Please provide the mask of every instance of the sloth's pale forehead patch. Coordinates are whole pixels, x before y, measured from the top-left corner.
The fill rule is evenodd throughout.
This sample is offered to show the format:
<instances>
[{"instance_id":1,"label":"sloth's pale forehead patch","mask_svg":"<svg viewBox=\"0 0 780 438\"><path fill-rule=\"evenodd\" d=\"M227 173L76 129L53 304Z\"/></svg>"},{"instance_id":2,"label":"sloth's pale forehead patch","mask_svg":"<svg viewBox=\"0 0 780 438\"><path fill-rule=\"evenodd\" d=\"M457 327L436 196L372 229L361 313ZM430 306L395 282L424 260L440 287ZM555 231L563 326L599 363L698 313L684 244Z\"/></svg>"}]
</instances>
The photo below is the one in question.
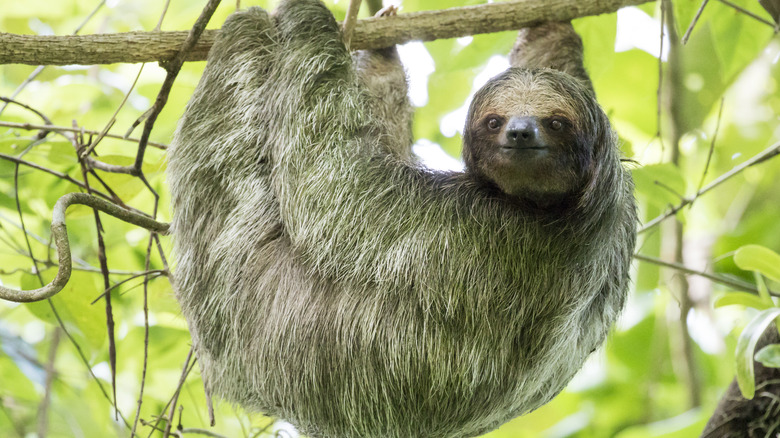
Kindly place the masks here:
<instances>
[{"instance_id":1,"label":"sloth's pale forehead patch","mask_svg":"<svg viewBox=\"0 0 780 438\"><path fill-rule=\"evenodd\" d=\"M562 94L551 87L549 83L529 74L514 80L504 81L490 93L486 95L478 107L477 118L483 117L489 114L496 114L504 117L521 116L531 116L539 118L544 118L554 116L562 116L577 124L577 112L570 96Z\"/></svg>"}]
</instances>

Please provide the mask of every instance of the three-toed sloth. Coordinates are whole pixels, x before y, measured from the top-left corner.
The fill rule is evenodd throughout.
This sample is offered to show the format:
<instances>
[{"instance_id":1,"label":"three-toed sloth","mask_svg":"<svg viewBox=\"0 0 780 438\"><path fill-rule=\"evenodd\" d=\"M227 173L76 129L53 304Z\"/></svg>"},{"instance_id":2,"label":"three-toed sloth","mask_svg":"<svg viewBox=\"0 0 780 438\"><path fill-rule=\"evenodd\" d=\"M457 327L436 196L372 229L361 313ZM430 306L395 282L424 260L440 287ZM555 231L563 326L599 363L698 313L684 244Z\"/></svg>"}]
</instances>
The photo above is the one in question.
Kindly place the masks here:
<instances>
[{"instance_id":1,"label":"three-toed sloth","mask_svg":"<svg viewBox=\"0 0 780 438\"><path fill-rule=\"evenodd\" d=\"M463 134L464 173L427 170L411 158L410 116L405 77L394 50L364 52L353 58L345 48L335 18L318 0L283 0L273 16L256 7L230 16L209 55L207 68L184 114L170 150L168 173L175 213L176 293L190 327L205 384L215 393L249 409L286 419L311 437L466 437L484 433L551 400L602 342L625 302L637 218L631 177L621 163L615 135L597 102L582 64L582 43L569 24L545 24L522 31L511 57L513 67L488 82L473 98Z\"/></svg>"}]
</instances>

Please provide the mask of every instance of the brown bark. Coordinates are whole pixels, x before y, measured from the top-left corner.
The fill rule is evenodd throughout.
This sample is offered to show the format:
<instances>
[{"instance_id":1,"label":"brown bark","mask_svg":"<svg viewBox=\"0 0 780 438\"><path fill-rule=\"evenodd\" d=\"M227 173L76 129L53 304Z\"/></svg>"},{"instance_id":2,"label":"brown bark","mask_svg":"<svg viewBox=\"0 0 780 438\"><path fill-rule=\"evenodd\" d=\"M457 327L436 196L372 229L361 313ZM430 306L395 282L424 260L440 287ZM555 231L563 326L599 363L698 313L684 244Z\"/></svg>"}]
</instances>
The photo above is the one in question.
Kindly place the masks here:
<instances>
[{"instance_id":1,"label":"brown bark","mask_svg":"<svg viewBox=\"0 0 780 438\"><path fill-rule=\"evenodd\" d=\"M774 437L780 435L780 369L764 367L760 362L754 362L756 385L756 391L753 399L749 400L742 397L736 379L731 383L705 428L701 436L703 438L755 438ZM777 330L773 324L766 331L758 342L757 351L766 345L780 342Z\"/></svg>"},{"instance_id":2,"label":"brown bark","mask_svg":"<svg viewBox=\"0 0 780 438\"><path fill-rule=\"evenodd\" d=\"M426 41L517 29L543 21L565 21L580 17L614 12L621 7L645 3L650 0L515 0L504 2L404 14L393 17L368 18L357 21L351 43L351 49L377 49L414 40ZM127 33L59 36L18 35L0 32L0 64L59 65L80 64L84 65L99 64L152 62L170 60L176 55L187 35L187 31L170 32L131 32ZM206 30L187 58L188 61L204 60L217 34L218 30Z\"/></svg>"}]
</instances>

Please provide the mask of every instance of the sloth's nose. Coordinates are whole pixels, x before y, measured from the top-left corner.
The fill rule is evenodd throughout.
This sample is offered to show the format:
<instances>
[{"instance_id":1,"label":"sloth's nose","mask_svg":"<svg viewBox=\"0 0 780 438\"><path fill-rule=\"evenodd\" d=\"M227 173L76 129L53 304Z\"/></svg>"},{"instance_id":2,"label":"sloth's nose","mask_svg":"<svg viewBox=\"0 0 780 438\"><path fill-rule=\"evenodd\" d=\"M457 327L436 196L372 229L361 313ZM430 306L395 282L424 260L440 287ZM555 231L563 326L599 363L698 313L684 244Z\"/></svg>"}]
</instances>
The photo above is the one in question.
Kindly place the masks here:
<instances>
[{"instance_id":1,"label":"sloth's nose","mask_svg":"<svg viewBox=\"0 0 780 438\"><path fill-rule=\"evenodd\" d=\"M522 148L536 148L544 146L540 143L539 128L535 117L512 117L509 121L505 132L507 142L513 147Z\"/></svg>"}]
</instances>

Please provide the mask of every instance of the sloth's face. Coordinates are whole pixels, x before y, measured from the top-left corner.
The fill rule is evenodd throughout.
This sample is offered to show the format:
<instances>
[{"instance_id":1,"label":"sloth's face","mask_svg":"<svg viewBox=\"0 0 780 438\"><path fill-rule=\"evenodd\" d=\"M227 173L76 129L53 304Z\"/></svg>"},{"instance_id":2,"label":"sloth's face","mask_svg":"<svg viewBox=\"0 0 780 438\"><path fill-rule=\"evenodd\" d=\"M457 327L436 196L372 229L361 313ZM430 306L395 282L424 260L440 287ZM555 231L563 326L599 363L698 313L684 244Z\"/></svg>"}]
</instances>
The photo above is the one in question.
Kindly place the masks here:
<instances>
[{"instance_id":1,"label":"sloth's face","mask_svg":"<svg viewBox=\"0 0 780 438\"><path fill-rule=\"evenodd\" d=\"M586 184L592 157L594 135L587 135L592 130L588 123L592 114L583 104L596 105L592 97L571 94L580 92L577 81L560 72L545 71L537 72L513 69L490 81L477 95L472 105L464 136L464 158L468 172L495 185L505 193L529 201L544 209L580 192Z\"/></svg>"}]
</instances>

